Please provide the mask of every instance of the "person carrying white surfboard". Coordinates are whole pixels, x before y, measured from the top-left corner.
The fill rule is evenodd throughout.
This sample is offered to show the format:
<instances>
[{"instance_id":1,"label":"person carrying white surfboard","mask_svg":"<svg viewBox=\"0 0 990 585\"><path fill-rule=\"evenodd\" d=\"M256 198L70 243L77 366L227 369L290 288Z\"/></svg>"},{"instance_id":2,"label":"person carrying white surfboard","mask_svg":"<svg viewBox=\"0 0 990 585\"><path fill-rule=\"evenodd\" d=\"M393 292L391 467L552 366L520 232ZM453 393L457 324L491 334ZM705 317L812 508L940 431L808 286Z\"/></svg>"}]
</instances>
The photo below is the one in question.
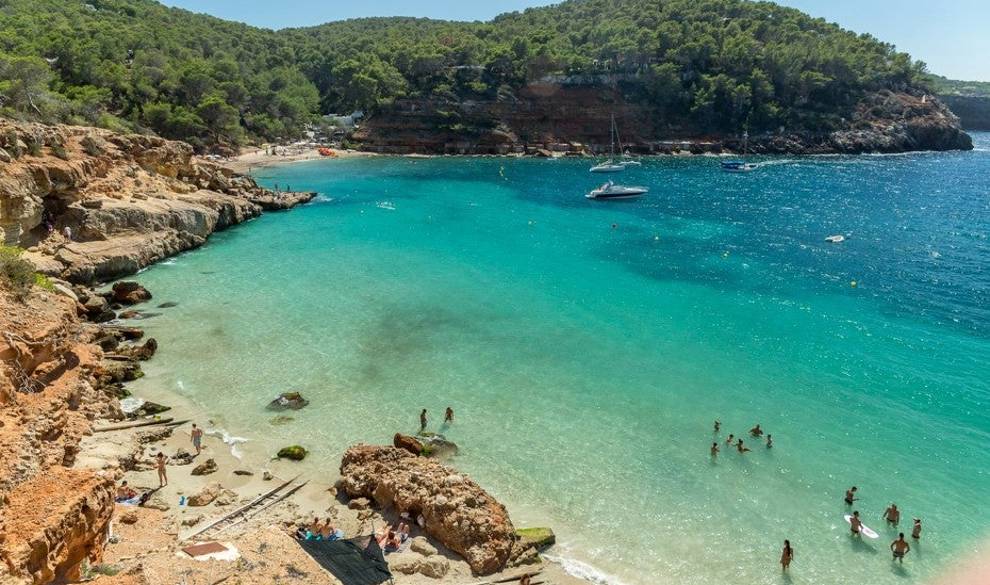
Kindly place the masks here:
<instances>
[{"instance_id":1,"label":"person carrying white surfboard","mask_svg":"<svg viewBox=\"0 0 990 585\"><path fill-rule=\"evenodd\" d=\"M856 536L860 536L863 524L859 517L859 511L854 511L852 516L849 518L849 522L851 529L852 534Z\"/></svg>"}]
</instances>

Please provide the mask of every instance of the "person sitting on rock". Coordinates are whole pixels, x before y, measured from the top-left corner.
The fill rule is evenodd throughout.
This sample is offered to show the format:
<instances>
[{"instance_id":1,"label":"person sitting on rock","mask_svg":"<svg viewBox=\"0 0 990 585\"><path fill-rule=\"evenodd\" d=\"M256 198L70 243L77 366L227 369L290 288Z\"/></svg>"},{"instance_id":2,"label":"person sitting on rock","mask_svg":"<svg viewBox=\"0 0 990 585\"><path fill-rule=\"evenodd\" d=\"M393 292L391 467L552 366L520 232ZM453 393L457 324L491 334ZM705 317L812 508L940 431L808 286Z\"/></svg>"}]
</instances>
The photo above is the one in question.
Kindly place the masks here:
<instances>
[{"instance_id":1,"label":"person sitting on rock","mask_svg":"<svg viewBox=\"0 0 990 585\"><path fill-rule=\"evenodd\" d=\"M336 539L336 530L332 522L331 518L328 517L322 527L319 533L321 540L327 541L331 541Z\"/></svg>"},{"instance_id":2,"label":"person sitting on rock","mask_svg":"<svg viewBox=\"0 0 990 585\"><path fill-rule=\"evenodd\" d=\"M322 527L318 517L314 517L313 521L309 524L300 527L297 532L297 538L308 540L315 540L319 538Z\"/></svg>"},{"instance_id":3,"label":"person sitting on rock","mask_svg":"<svg viewBox=\"0 0 990 585\"><path fill-rule=\"evenodd\" d=\"M404 542L410 538L410 528L408 524L400 522L397 527L396 532L399 538L400 542Z\"/></svg>"}]
</instances>

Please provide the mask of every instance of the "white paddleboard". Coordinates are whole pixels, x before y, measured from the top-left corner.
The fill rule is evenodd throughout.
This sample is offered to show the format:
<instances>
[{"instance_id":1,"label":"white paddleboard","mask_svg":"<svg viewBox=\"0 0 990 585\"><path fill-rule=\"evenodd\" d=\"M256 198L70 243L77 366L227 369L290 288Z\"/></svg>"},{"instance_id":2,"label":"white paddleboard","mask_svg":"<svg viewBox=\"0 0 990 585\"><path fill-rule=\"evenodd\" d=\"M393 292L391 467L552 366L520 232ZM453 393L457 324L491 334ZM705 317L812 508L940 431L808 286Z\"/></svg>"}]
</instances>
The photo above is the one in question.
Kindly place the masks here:
<instances>
[{"instance_id":1,"label":"white paddleboard","mask_svg":"<svg viewBox=\"0 0 990 585\"><path fill-rule=\"evenodd\" d=\"M861 524L860 529L860 534L869 538L875 539L879 538L879 534L872 529L868 527L864 524ZM851 524L852 515L845 515L844 517L847 523Z\"/></svg>"}]
</instances>

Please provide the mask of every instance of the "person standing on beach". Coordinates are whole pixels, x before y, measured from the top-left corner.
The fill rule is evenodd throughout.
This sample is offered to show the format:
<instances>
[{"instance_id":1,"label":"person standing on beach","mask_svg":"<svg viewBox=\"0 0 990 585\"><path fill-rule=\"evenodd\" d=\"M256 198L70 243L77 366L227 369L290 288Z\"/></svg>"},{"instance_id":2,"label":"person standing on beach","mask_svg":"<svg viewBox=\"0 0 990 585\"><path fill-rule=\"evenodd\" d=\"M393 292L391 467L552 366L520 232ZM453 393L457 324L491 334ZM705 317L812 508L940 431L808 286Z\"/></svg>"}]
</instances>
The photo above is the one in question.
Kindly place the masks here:
<instances>
[{"instance_id":1,"label":"person standing on beach","mask_svg":"<svg viewBox=\"0 0 990 585\"><path fill-rule=\"evenodd\" d=\"M713 442L710 451L712 459L717 458L719 451L718 443L717 442Z\"/></svg>"},{"instance_id":2,"label":"person standing on beach","mask_svg":"<svg viewBox=\"0 0 990 585\"><path fill-rule=\"evenodd\" d=\"M160 487L164 487L168 485L166 469L166 464L168 459L163 452L159 452L156 457L156 465L158 476L160 483Z\"/></svg>"},{"instance_id":3,"label":"person standing on beach","mask_svg":"<svg viewBox=\"0 0 990 585\"><path fill-rule=\"evenodd\" d=\"M424 432L426 428L428 423L427 409L422 409L420 416L420 421L421 425L420 432Z\"/></svg>"},{"instance_id":4,"label":"person standing on beach","mask_svg":"<svg viewBox=\"0 0 990 585\"><path fill-rule=\"evenodd\" d=\"M191 437L192 443L196 451L196 455L199 456L201 453L201 443L203 435L203 431L194 423L192 426Z\"/></svg>"},{"instance_id":5,"label":"person standing on beach","mask_svg":"<svg viewBox=\"0 0 990 585\"><path fill-rule=\"evenodd\" d=\"M790 540L784 540L784 547L781 555L780 562L784 571L787 571L794 557L794 552L789 541Z\"/></svg>"},{"instance_id":6,"label":"person standing on beach","mask_svg":"<svg viewBox=\"0 0 990 585\"><path fill-rule=\"evenodd\" d=\"M855 485L846 491L844 500L847 506L851 506L857 499L855 496L858 489Z\"/></svg>"},{"instance_id":7,"label":"person standing on beach","mask_svg":"<svg viewBox=\"0 0 990 585\"><path fill-rule=\"evenodd\" d=\"M900 533L898 539L892 542L890 548L893 554L893 560L897 560L901 563L903 563L903 558L910 550L910 545L904 538L904 533Z\"/></svg>"},{"instance_id":8,"label":"person standing on beach","mask_svg":"<svg viewBox=\"0 0 990 585\"><path fill-rule=\"evenodd\" d=\"M897 504L892 503L884 512L884 519L889 523L893 525L897 525L899 523L900 513L896 505Z\"/></svg>"},{"instance_id":9,"label":"person standing on beach","mask_svg":"<svg viewBox=\"0 0 990 585\"><path fill-rule=\"evenodd\" d=\"M451 407L448 406L446 409L444 422L448 423L452 423L453 422L454 412Z\"/></svg>"},{"instance_id":10,"label":"person standing on beach","mask_svg":"<svg viewBox=\"0 0 990 585\"><path fill-rule=\"evenodd\" d=\"M860 536L860 532L862 527L862 523L860 519L858 511L854 511L849 521L850 522L851 532L854 536Z\"/></svg>"}]
</instances>

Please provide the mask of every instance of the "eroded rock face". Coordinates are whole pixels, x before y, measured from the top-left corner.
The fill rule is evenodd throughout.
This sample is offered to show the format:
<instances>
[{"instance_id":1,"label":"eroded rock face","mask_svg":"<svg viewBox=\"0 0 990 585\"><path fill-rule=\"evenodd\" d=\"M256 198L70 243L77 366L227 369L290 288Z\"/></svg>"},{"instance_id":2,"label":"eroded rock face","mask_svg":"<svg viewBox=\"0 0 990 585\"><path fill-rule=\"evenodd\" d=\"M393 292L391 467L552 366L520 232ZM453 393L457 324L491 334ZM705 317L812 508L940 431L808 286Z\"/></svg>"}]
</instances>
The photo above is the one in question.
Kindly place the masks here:
<instances>
[{"instance_id":1,"label":"eroded rock face","mask_svg":"<svg viewBox=\"0 0 990 585\"><path fill-rule=\"evenodd\" d=\"M371 497L382 506L393 506L397 512L408 512L414 519L422 514L425 524L424 529L450 549L464 557L476 574L487 575L501 570L510 560L516 540L515 531L505 508L473 481L436 461L415 456L402 448L359 445L347 450L341 462L341 486L350 497Z\"/></svg>"},{"instance_id":2,"label":"eroded rock face","mask_svg":"<svg viewBox=\"0 0 990 585\"><path fill-rule=\"evenodd\" d=\"M512 99L449 102L433 99L403 99L364 120L352 137L364 150L390 154L526 154L534 156L579 155L609 151L611 115L620 120L624 147L639 154L716 153L741 151L744 145L738 136L713 136L705 128L692 128L690 122L672 119L649 103L632 99L617 87L598 83L569 83L537 81L514 92ZM748 141L749 152L765 154L805 154L883 152L972 149L972 140L961 128L958 118L934 96L903 92L881 91L865 95L844 114L835 129L822 130L812 127L788 128L770 133L752 133ZM444 119L454 111L459 122L455 131Z\"/></svg>"},{"instance_id":3,"label":"eroded rock face","mask_svg":"<svg viewBox=\"0 0 990 585\"><path fill-rule=\"evenodd\" d=\"M0 583L44 583L77 579L82 560L99 561L108 524L113 512L113 477L95 469L71 469L77 456L79 440L90 431L93 417L110 415L116 400L98 385L92 374L102 353L97 345L91 345L76 321L77 303L67 296L38 292L22 302L13 300L0 283L0 331L9 332L11 337L0 336L0 529Z\"/></svg>"},{"instance_id":4,"label":"eroded rock face","mask_svg":"<svg viewBox=\"0 0 990 585\"><path fill-rule=\"evenodd\" d=\"M44 145L37 157L16 148L0 161L0 242L33 249L24 256L35 263L41 271L75 282L105 281L127 275L164 258L203 244L211 233L257 216L265 209L285 209L310 200L315 194L277 194L257 186L251 177L238 176L213 163L195 158L189 145L145 135L122 135L94 128L29 124L0 119L0 148L5 147L6 141L23 142L26 138ZM54 154L56 148L65 152L65 159Z\"/></svg>"}]
</instances>

